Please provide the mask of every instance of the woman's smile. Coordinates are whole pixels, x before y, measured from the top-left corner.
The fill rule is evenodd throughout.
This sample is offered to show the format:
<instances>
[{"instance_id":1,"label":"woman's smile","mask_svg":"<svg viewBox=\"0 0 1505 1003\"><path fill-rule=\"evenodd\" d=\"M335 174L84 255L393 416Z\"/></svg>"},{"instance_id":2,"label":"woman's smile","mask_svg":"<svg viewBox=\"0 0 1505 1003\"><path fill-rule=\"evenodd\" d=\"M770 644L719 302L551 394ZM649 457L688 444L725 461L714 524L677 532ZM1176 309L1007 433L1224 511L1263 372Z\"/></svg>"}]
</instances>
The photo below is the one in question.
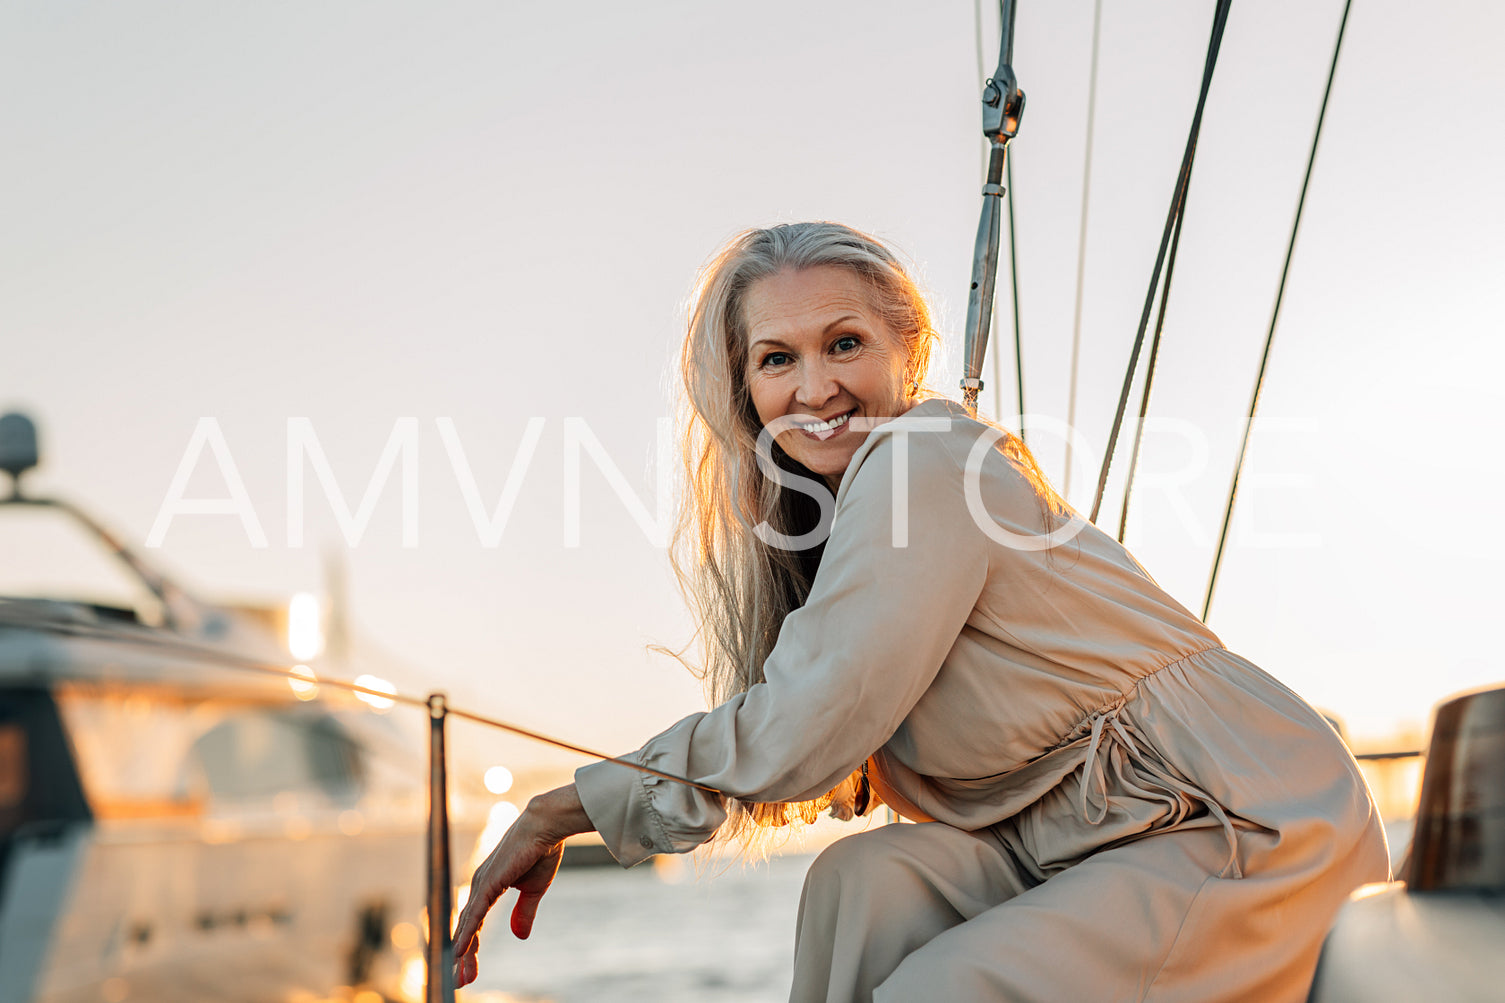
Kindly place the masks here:
<instances>
[{"instance_id":1,"label":"woman's smile","mask_svg":"<svg viewBox=\"0 0 1505 1003\"><path fill-rule=\"evenodd\" d=\"M839 435L849 427L848 421L854 411L845 411L828 420L816 420L807 422L795 417L796 424L809 437L817 441L827 441Z\"/></svg>"}]
</instances>

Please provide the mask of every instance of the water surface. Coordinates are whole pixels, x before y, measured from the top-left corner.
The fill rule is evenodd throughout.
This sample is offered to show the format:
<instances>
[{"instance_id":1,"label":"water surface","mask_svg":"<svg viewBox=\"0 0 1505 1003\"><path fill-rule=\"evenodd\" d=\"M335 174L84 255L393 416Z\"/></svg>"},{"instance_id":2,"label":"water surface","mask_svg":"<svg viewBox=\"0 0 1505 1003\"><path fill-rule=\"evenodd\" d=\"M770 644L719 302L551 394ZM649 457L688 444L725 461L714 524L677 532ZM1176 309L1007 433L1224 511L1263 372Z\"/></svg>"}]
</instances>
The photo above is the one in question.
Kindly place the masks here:
<instances>
[{"instance_id":1,"label":"water surface","mask_svg":"<svg viewBox=\"0 0 1505 1003\"><path fill-rule=\"evenodd\" d=\"M556 1003L776 1003L787 1000L793 953L794 925L802 881L812 856L786 854L762 863L718 862L697 879L692 865L676 857L677 870L655 869L651 862L626 871L614 867L564 869L542 904L531 939L515 941L505 923L511 895L494 911L479 954L480 974L474 988L498 994L490 999Z\"/></svg>"}]
</instances>

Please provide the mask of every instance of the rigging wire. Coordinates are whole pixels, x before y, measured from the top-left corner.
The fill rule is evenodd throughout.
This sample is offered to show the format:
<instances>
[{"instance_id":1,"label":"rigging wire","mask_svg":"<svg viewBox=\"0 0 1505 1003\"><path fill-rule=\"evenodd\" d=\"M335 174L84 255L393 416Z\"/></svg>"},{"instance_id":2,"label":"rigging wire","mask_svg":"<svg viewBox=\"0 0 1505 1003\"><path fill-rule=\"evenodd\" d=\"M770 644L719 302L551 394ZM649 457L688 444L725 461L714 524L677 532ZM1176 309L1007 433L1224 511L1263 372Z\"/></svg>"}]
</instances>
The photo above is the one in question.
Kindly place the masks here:
<instances>
[{"instance_id":1,"label":"rigging wire","mask_svg":"<svg viewBox=\"0 0 1505 1003\"><path fill-rule=\"evenodd\" d=\"M1121 430L1139 357L1142 349L1168 249L1183 203L1204 111L1230 7L1232 0L1219 0L1213 23L1200 91L1187 142L1151 279L1100 471L1090 517L1095 524L1100 512L1118 436Z\"/></svg>"},{"instance_id":2,"label":"rigging wire","mask_svg":"<svg viewBox=\"0 0 1505 1003\"><path fill-rule=\"evenodd\" d=\"M1102 0L1095 0L1086 117L1086 131L1078 247L1067 419L1068 433L1066 437L1062 496L1069 499L1072 473L1072 436L1069 431L1075 428L1086 253L1092 170L1092 160L1102 7Z\"/></svg>"},{"instance_id":3,"label":"rigging wire","mask_svg":"<svg viewBox=\"0 0 1505 1003\"><path fill-rule=\"evenodd\" d=\"M973 8L974 18L974 51L977 78L981 79L986 77L985 55L983 47L982 0L974 0ZM995 389L995 415L1002 417L1004 411L1001 363L999 353L994 352L992 362L992 376ZM981 180L985 181L987 171L986 160L990 145L985 138L982 144L983 160L980 173ZM993 319L996 324L996 299Z\"/></svg>"},{"instance_id":4,"label":"rigging wire","mask_svg":"<svg viewBox=\"0 0 1505 1003\"><path fill-rule=\"evenodd\" d=\"M1177 216L1175 231L1170 248L1157 316L1146 367L1146 375L1126 478L1117 539L1121 544L1125 541L1132 490L1142 445L1144 428L1156 369L1179 244L1183 228L1186 198L1189 194L1190 175L1187 178L1187 189L1183 193L1181 212Z\"/></svg>"},{"instance_id":5,"label":"rigging wire","mask_svg":"<svg viewBox=\"0 0 1505 1003\"><path fill-rule=\"evenodd\" d=\"M1248 409L1241 442L1231 482L1213 563L1210 573L1202 611L1204 623L1208 617L1224 552L1242 467L1245 461L1253 425L1263 387L1303 212L1341 51L1352 0L1345 0L1318 117L1315 126L1304 177L1293 220L1287 248L1258 371Z\"/></svg>"},{"instance_id":6,"label":"rigging wire","mask_svg":"<svg viewBox=\"0 0 1505 1003\"><path fill-rule=\"evenodd\" d=\"M1020 321L1020 311L1017 246L1016 241L1014 186L1012 178L1012 168L1015 157L1009 157L1005 163L1006 187L1005 198L1007 207L1012 310L1014 331L1017 393L1019 422L1019 437L1022 443L1026 443L1024 421L1026 412L1024 392L1024 377L1022 353L1022 329Z\"/></svg>"},{"instance_id":7,"label":"rigging wire","mask_svg":"<svg viewBox=\"0 0 1505 1003\"><path fill-rule=\"evenodd\" d=\"M1015 349L1017 400L1020 419L1019 435L1022 442L1026 440L1022 417L1026 414L1022 354L1022 330L1020 322L1019 289L1015 216L1014 183L1012 177L1013 157L1005 160L1005 198L1008 220L1011 296ZM974 33L977 77L986 78L985 54L983 49L982 0L974 0ZM996 413L1001 421L1004 414L1002 389L1001 354L994 352L993 371L996 400ZM999 7L1000 25L1003 30L1004 3L1000 0ZM996 321L996 298L993 304Z\"/></svg>"},{"instance_id":8,"label":"rigging wire","mask_svg":"<svg viewBox=\"0 0 1505 1003\"><path fill-rule=\"evenodd\" d=\"M0 627L14 625L64 636L121 643L167 651L206 660L216 666L334 688L428 710L429 699L378 689L352 681L322 677L310 679L306 669L301 671L279 662L237 654L223 649L178 638L164 638L149 634L129 634L116 629L76 623L37 622L33 619L13 620L0 611ZM625 766L641 772L717 794L719 790L678 775L661 771L623 758L612 756L526 728L474 712L448 707L447 714L562 749Z\"/></svg>"}]
</instances>

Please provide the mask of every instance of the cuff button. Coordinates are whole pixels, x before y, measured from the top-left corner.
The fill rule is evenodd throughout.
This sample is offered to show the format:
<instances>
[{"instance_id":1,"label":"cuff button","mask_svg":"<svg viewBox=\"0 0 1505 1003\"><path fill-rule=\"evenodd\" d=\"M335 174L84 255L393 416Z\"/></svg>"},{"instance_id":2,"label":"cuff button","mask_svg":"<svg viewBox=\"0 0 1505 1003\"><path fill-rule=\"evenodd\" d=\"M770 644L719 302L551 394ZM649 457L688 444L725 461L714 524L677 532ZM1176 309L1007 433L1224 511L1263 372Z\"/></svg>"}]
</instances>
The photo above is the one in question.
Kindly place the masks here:
<instances>
[{"instance_id":1,"label":"cuff button","mask_svg":"<svg viewBox=\"0 0 1505 1003\"><path fill-rule=\"evenodd\" d=\"M653 846L653 840L648 836L645 835L639 838L639 842L642 847L651 849Z\"/></svg>"}]
</instances>

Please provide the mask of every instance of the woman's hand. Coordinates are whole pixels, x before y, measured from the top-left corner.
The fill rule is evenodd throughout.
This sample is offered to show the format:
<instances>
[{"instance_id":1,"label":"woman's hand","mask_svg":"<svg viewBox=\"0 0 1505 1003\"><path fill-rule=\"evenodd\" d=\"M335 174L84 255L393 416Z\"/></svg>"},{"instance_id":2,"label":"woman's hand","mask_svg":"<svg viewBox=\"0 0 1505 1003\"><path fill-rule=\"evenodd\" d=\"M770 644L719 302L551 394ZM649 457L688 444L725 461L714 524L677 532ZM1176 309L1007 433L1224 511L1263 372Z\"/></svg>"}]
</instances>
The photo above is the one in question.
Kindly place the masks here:
<instances>
[{"instance_id":1,"label":"woman's hand","mask_svg":"<svg viewBox=\"0 0 1505 1003\"><path fill-rule=\"evenodd\" d=\"M473 982L477 975L478 933L490 909L508 888L517 888L520 894L511 916L511 931L520 939L526 939L531 931L540 901L555 877L562 855L562 840L571 835L594 830L573 784L535 797L506 833L472 878L470 895L458 918L454 939L456 958L454 974L457 988Z\"/></svg>"}]
</instances>

